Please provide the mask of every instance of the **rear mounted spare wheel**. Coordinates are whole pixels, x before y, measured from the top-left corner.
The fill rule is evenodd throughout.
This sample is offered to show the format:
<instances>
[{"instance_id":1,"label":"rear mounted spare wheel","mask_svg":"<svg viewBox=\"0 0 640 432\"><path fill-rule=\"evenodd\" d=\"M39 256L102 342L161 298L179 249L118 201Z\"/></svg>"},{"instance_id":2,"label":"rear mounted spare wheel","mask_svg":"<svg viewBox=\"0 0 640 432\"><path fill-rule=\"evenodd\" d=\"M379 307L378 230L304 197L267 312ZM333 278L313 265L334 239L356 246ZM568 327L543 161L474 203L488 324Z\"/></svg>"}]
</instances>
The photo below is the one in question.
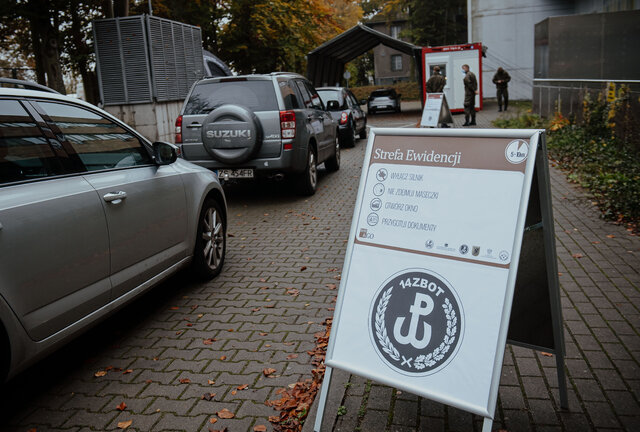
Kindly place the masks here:
<instances>
[{"instance_id":1,"label":"rear mounted spare wheel","mask_svg":"<svg viewBox=\"0 0 640 432\"><path fill-rule=\"evenodd\" d=\"M222 105L211 112L204 120L202 131L202 141L207 152L215 159L221 162L232 164L239 164L252 158L258 151L262 142L262 132L259 121L253 112L241 106L233 105Z\"/></svg>"}]
</instances>

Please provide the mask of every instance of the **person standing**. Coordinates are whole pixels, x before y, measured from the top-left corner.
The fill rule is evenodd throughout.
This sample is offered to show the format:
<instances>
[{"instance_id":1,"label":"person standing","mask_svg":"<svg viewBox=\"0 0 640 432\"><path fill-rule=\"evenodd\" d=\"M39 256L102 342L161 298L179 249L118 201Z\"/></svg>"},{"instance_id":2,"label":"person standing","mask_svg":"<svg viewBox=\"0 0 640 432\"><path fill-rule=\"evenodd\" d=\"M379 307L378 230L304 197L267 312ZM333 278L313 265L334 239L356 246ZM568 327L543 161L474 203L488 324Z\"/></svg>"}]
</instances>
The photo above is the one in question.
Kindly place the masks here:
<instances>
[{"instance_id":1,"label":"person standing","mask_svg":"<svg viewBox=\"0 0 640 432\"><path fill-rule=\"evenodd\" d=\"M441 70L439 66L435 66L433 69L433 73L426 83L426 93L439 93L443 92L443 90L446 84L446 79L440 74L440 70Z\"/></svg>"},{"instance_id":2,"label":"person standing","mask_svg":"<svg viewBox=\"0 0 640 432\"><path fill-rule=\"evenodd\" d=\"M440 70L441 70L439 66L434 66L433 73L426 83L426 93L442 93L446 84L446 78L440 74ZM441 123L440 126L444 128L450 127L445 123Z\"/></svg>"},{"instance_id":3,"label":"person standing","mask_svg":"<svg viewBox=\"0 0 640 432\"><path fill-rule=\"evenodd\" d=\"M493 82L496 86L497 92L497 98L499 106L499 112L503 111L502 110L503 100L504 102L504 109L506 112L508 105L508 83L511 78L509 74L501 67L499 67L493 78Z\"/></svg>"},{"instance_id":4,"label":"person standing","mask_svg":"<svg viewBox=\"0 0 640 432\"><path fill-rule=\"evenodd\" d=\"M470 69L468 65L464 64L461 69L465 75L463 81L465 92L464 104L465 118L465 122L462 126L471 126L476 125L475 116L476 118L475 107L475 95L478 94L478 88L476 76Z\"/></svg>"}]
</instances>

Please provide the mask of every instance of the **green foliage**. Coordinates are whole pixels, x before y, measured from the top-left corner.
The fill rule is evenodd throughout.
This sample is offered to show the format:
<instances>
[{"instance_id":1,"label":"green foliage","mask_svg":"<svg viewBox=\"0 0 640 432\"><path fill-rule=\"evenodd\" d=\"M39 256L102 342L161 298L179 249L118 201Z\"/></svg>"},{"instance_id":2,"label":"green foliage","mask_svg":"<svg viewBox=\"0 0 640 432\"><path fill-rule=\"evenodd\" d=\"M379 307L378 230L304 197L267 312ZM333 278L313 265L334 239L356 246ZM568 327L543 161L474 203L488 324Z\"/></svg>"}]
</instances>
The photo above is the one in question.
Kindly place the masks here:
<instances>
[{"instance_id":1,"label":"green foliage","mask_svg":"<svg viewBox=\"0 0 640 432\"><path fill-rule=\"evenodd\" d=\"M338 408L337 413L338 416L342 416L346 414L347 412L347 408L343 405Z\"/></svg>"},{"instance_id":2,"label":"green foliage","mask_svg":"<svg viewBox=\"0 0 640 432\"><path fill-rule=\"evenodd\" d=\"M493 122L494 126L502 128L549 128L547 143L549 154L567 174L569 180L577 183L589 190L597 201L605 218L619 222L627 222L637 227L640 222L640 153L629 144L615 135L613 130L611 109L618 101L607 102L599 98L586 97L583 103L583 123L573 124L558 113L548 124L538 116L527 112L513 118L499 119Z\"/></svg>"}]
</instances>

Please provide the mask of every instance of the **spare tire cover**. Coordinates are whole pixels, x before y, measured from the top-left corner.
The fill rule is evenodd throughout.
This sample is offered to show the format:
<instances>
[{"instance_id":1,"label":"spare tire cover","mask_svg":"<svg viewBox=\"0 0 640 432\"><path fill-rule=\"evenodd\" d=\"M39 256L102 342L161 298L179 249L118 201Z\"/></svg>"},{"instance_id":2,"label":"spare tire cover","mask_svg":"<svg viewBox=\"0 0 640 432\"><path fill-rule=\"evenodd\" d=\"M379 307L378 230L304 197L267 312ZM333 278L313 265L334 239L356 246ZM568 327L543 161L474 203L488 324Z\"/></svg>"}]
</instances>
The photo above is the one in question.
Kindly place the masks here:
<instances>
[{"instance_id":1,"label":"spare tire cover","mask_svg":"<svg viewBox=\"0 0 640 432\"><path fill-rule=\"evenodd\" d=\"M244 107L236 105L222 105L211 112L204 120L202 130L202 141L207 152L215 159L221 162L232 164L239 164L246 161L256 154L262 142L262 130L258 119L252 111Z\"/></svg>"}]
</instances>

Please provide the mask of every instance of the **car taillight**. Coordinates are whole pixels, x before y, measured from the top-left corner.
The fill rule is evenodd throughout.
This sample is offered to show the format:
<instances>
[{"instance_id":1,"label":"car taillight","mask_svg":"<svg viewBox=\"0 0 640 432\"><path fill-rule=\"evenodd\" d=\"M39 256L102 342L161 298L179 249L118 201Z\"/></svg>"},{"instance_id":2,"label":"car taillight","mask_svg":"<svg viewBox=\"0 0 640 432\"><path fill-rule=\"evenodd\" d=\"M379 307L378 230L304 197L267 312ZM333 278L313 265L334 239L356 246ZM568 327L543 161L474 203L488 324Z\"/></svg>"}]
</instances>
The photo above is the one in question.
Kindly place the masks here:
<instances>
[{"instance_id":1,"label":"car taillight","mask_svg":"<svg viewBox=\"0 0 640 432\"><path fill-rule=\"evenodd\" d=\"M182 143L182 115L181 115L176 119L175 126L175 143L178 144Z\"/></svg>"},{"instance_id":2,"label":"car taillight","mask_svg":"<svg viewBox=\"0 0 640 432\"><path fill-rule=\"evenodd\" d=\"M287 139L291 139L295 138L296 128L295 111L280 111L281 137L283 140ZM290 150L293 148L293 144L289 142L284 144L284 150Z\"/></svg>"},{"instance_id":3,"label":"car taillight","mask_svg":"<svg viewBox=\"0 0 640 432\"><path fill-rule=\"evenodd\" d=\"M348 114L346 112L342 112L339 123L342 125L342 124L346 124L348 120Z\"/></svg>"}]
</instances>

